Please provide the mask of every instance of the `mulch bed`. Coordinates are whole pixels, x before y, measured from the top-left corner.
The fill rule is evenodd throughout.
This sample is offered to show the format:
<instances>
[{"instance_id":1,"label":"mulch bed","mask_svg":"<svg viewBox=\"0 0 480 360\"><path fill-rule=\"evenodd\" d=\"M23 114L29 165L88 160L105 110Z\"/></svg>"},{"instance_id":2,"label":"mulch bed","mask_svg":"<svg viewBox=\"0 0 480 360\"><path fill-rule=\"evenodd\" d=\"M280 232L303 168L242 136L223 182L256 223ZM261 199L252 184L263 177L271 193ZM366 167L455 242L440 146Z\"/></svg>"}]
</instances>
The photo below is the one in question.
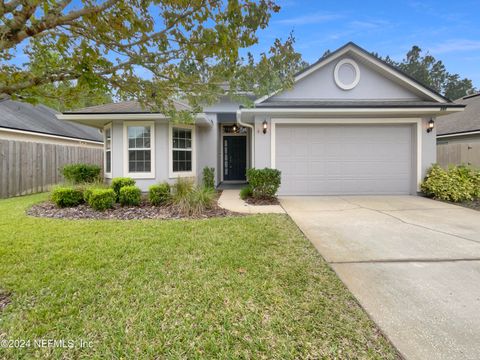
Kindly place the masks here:
<instances>
[{"instance_id":1,"label":"mulch bed","mask_svg":"<svg viewBox=\"0 0 480 360\"><path fill-rule=\"evenodd\" d=\"M11 301L11 294L7 292L0 290L0 311L2 311Z\"/></svg>"},{"instance_id":2,"label":"mulch bed","mask_svg":"<svg viewBox=\"0 0 480 360\"><path fill-rule=\"evenodd\" d=\"M247 203L253 205L278 205L280 204L277 198L257 198L249 197L244 201Z\"/></svg>"},{"instance_id":3,"label":"mulch bed","mask_svg":"<svg viewBox=\"0 0 480 360\"><path fill-rule=\"evenodd\" d=\"M458 205L475 210L480 211L480 199L476 199L478 200L474 200L460 203L453 203L457 205Z\"/></svg>"},{"instance_id":4,"label":"mulch bed","mask_svg":"<svg viewBox=\"0 0 480 360\"><path fill-rule=\"evenodd\" d=\"M96 211L84 204L71 208L58 208L53 202L47 201L32 206L27 212L29 216L63 219L107 219L128 220L151 219L196 219L231 216L241 216L243 215L221 208L217 204L211 209L207 210L200 215L187 217L180 213L173 206L165 206L155 207L144 201L137 207L123 207L116 203L114 207L103 212Z\"/></svg>"}]
</instances>

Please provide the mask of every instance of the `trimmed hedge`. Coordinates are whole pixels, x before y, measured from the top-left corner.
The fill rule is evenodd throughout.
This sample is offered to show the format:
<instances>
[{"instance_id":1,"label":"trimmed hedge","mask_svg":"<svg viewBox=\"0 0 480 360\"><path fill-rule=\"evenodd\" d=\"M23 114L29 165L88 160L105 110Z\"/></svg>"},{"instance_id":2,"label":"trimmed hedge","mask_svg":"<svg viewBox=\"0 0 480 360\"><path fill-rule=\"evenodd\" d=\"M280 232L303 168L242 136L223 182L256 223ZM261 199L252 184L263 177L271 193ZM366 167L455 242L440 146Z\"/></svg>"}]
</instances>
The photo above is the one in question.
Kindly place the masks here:
<instances>
[{"instance_id":1,"label":"trimmed hedge","mask_svg":"<svg viewBox=\"0 0 480 360\"><path fill-rule=\"evenodd\" d=\"M170 186L167 182L159 184L153 185L149 187L149 200L152 205L157 206L163 205L168 203L171 199L171 191Z\"/></svg>"},{"instance_id":2,"label":"trimmed hedge","mask_svg":"<svg viewBox=\"0 0 480 360\"><path fill-rule=\"evenodd\" d=\"M88 202L89 206L98 211L103 211L107 209L112 208L115 203L116 195L113 189L107 189L95 188L97 189L92 189L90 194L88 198Z\"/></svg>"},{"instance_id":3,"label":"trimmed hedge","mask_svg":"<svg viewBox=\"0 0 480 360\"><path fill-rule=\"evenodd\" d=\"M448 168L447 170L435 164L428 170L427 175L421 185L421 190L428 196L436 199L456 202L469 201L480 197L480 171L467 166L453 166Z\"/></svg>"},{"instance_id":4,"label":"trimmed hedge","mask_svg":"<svg viewBox=\"0 0 480 360\"><path fill-rule=\"evenodd\" d=\"M116 200L118 203L120 196L120 189L125 186L134 186L136 183L134 179L126 177L117 177L112 179L111 186L114 191L116 195Z\"/></svg>"},{"instance_id":5,"label":"trimmed hedge","mask_svg":"<svg viewBox=\"0 0 480 360\"><path fill-rule=\"evenodd\" d=\"M123 186L120 190L119 200L121 205L124 206L136 206L140 205L141 199L141 189L133 185L131 186Z\"/></svg>"},{"instance_id":6,"label":"trimmed hedge","mask_svg":"<svg viewBox=\"0 0 480 360\"><path fill-rule=\"evenodd\" d=\"M100 178L101 167L97 165L91 164L79 163L77 164L73 164L65 165L62 169L62 173L65 179L70 182L75 184L84 183L91 183L99 180Z\"/></svg>"},{"instance_id":7,"label":"trimmed hedge","mask_svg":"<svg viewBox=\"0 0 480 360\"><path fill-rule=\"evenodd\" d=\"M215 184L214 177L215 169L212 167L205 167L203 170L203 185L204 187L213 189L215 188Z\"/></svg>"},{"instance_id":8,"label":"trimmed hedge","mask_svg":"<svg viewBox=\"0 0 480 360\"><path fill-rule=\"evenodd\" d=\"M252 168L247 170L247 180L252 191L252 196L258 198L270 198L275 197L277 191L281 183L281 172L276 169L271 169L269 168L259 169Z\"/></svg>"},{"instance_id":9,"label":"trimmed hedge","mask_svg":"<svg viewBox=\"0 0 480 360\"><path fill-rule=\"evenodd\" d=\"M84 202L84 198L82 190L73 187L65 186L61 186L54 188L51 194L51 200L59 207L74 207L79 205Z\"/></svg>"}]
</instances>

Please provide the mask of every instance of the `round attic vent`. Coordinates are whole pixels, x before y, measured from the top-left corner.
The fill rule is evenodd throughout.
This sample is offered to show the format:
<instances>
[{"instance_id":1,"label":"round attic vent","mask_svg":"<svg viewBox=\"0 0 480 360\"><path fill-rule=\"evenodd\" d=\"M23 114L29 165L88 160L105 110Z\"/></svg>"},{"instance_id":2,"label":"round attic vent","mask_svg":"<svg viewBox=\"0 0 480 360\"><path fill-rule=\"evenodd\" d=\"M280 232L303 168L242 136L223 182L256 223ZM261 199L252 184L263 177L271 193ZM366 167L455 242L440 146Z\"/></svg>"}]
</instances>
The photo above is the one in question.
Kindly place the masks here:
<instances>
[{"instance_id":1,"label":"round attic vent","mask_svg":"<svg viewBox=\"0 0 480 360\"><path fill-rule=\"evenodd\" d=\"M353 59L346 58L339 61L336 65L334 69L334 78L336 85L340 88L344 90L350 90L354 88L359 82L360 78L360 70L357 64Z\"/></svg>"}]
</instances>

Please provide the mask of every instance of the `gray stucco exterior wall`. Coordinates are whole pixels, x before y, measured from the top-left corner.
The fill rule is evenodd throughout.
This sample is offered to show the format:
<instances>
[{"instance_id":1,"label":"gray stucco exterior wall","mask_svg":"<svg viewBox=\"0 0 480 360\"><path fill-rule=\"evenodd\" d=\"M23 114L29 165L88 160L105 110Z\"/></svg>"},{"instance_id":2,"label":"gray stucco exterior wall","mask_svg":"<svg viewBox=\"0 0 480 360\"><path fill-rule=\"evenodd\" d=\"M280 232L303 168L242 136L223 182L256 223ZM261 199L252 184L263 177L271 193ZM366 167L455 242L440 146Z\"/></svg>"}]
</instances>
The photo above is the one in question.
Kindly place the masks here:
<instances>
[{"instance_id":1,"label":"gray stucco exterior wall","mask_svg":"<svg viewBox=\"0 0 480 360\"><path fill-rule=\"evenodd\" d=\"M353 54L345 57L351 58L357 62L360 72L360 80L358 84L355 88L348 91L344 91L337 86L334 81L334 69L337 62L335 61L326 65L322 68L302 79L290 90L283 91L279 94L272 97L273 101L277 100L310 99L367 100L389 100L393 99L404 100L419 100L418 96L409 91L404 87L398 84L370 68Z\"/></svg>"},{"instance_id":2,"label":"gray stucco exterior wall","mask_svg":"<svg viewBox=\"0 0 480 360\"><path fill-rule=\"evenodd\" d=\"M213 121L213 126L209 127L196 127L197 162L197 179L200 183L202 181L203 169L206 167L213 167L215 170L215 180L218 185L218 164L217 160L218 148L219 143L218 138L219 126L218 128L216 114L207 114L208 118Z\"/></svg>"},{"instance_id":3,"label":"gray stucco exterior wall","mask_svg":"<svg viewBox=\"0 0 480 360\"><path fill-rule=\"evenodd\" d=\"M137 184L143 191L147 191L149 186L163 181L174 182L175 178L169 177L169 124L164 120L154 120L155 130L155 177L151 179L143 179L139 178L135 179ZM196 162L196 176L198 180L201 180L202 169L206 166L214 167L217 174L216 152L217 154L217 129L215 116L209 118L215 121L215 125L208 127L196 126L195 148ZM128 176L124 171L125 154L124 141L124 121L120 120L112 121L112 177L119 177Z\"/></svg>"}]
</instances>

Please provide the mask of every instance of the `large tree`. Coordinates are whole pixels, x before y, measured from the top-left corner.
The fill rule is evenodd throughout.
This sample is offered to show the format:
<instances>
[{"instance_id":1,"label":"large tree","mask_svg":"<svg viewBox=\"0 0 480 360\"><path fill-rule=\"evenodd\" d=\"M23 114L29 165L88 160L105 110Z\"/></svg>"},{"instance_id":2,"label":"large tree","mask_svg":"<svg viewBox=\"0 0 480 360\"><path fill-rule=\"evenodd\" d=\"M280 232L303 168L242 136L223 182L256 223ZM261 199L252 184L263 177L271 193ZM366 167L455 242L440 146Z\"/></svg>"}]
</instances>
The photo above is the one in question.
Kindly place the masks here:
<instances>
[{"instance_id":1,"label":"large tree","mask_svg":"<svg viewBox=\"0 0 480 360\"><path fill-rule=\"evenodd\" d=\"M76 89L111 89L118 98L136 98L143 102L155 105L158 110L170 111L173 107L170 100L180 96L185 98L198 109L198 104L214 100L221 90L220 84L231 78L233 87L249 82L245 70L253 64L249 61L242 62L240 51L257 43L257 31L266 27L272 14L280 10L273 0L112 0L61 0L11 0L7 2L0 0L0 92L29 99L52 95L52 83L56 91L62 84L69 85L73 97ZM276 40L269 53L261 55L257 62L266 71L273 70L281 75L267 73L258 81L270 84L280 77L287 86L293 78L288 69L291 60L300 57L293 50L293 37L283 42ZM21 65L17 60L23 54L28 60ZM274 62L280 58L287 62L282 63ZM280 66L274 69L266 64ZM257 88L264 89L268 87L261 85Z\"/></svg>"},{"instance_id":2,"label":"large tree","mask_svg":"<svg viewBox=\"0 0 480 360\"><path fill-rule=\"evenodd\" d=\"M476 91L471 80L466 78L461 78L459 74L455 74L449 73L441 60L438 60L429 53L423 55L421 47L413 46L407 53L405 58L401 61L397 62L387 56L384 60L393 65L422 83L445 95L449 99L457 99L468 94Z\"/></svg>"}]
</instances>

